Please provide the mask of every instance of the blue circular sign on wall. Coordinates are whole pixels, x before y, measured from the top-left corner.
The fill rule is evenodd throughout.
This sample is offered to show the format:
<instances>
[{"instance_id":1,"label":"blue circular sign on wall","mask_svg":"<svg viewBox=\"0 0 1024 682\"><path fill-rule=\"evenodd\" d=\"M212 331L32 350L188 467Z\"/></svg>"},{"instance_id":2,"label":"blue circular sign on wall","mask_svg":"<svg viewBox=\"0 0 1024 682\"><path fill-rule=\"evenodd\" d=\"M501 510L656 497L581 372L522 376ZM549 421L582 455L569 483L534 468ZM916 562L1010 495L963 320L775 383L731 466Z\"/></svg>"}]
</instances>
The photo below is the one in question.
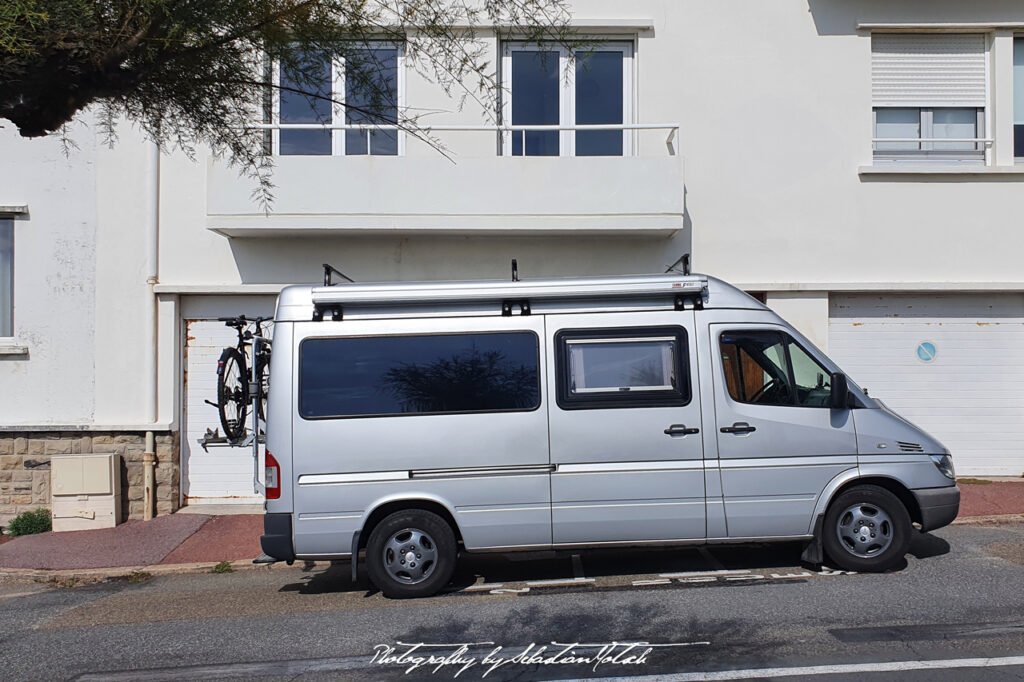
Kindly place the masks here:
<instances>
[{"instance_id":1,"label":"blue circular sign on wall","mask_svg":"<svg viewBox=\"0 0 1024 682\"><path fill-rule=\"evenodd\" d=\"M936 346L931 342L926 341L918 344L916 351L916 355L921 362L928 363L932 362L935 359L937 352Z\"/></svg>"}]
</instances>

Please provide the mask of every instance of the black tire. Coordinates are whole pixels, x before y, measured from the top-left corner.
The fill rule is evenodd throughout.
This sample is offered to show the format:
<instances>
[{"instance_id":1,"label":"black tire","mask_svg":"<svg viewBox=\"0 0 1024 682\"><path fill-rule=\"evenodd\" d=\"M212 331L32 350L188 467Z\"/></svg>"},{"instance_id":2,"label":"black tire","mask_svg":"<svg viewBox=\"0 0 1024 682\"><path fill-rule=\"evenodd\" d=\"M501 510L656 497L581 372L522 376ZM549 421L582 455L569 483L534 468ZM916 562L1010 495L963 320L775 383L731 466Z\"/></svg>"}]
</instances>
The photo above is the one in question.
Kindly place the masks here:
<instances>
[{"instance_id":1,"label":"black tire","mask_svg":"<svg viewBox=\"0 0 1024 682\"><path fill-rule=\"evenodd\" d=\"M248 414L249 390L248 373L244 356L236 348L225 348L220 356L217 372L217 399L220 422L229 441L241 440L246 430L246 418Z\"/></svg>"},{"instance_id":2,"label":"black tire","mask_svg":"<svg viewBox=\"0 0 1024 682\"><path fill-rule=\"evenodd\" d=\"M393 513L382 520L371 532L366 549L366 564L370 579L385 596L396 599L426 597L436 593L449 583L454 572L457 555L456 539L452 528L443 518L429 511L413 509ZM433 556L433 563L429 566L422 562L417 564L417 558L426 560ZM407 578L396 577L395 573L407 572ZM401 551L394 552L396 545L401 545ZM410 559L406 564L403 554Z\"/></svg>"},{"instance_id":3,"label":"black tire","mask_svg":"<svg viewBox=\"0 0 1024 682\"><path fill-rule=\"evenodd\" d=\"M880 572L890 569L902 561L909 545L913 528L906 508L896 495L881 487L872 485L858 485L844 492L833 500L826 514L822 528L824 548L831 560L842 569L860 572Z\"/></svg>"}]
</instances>

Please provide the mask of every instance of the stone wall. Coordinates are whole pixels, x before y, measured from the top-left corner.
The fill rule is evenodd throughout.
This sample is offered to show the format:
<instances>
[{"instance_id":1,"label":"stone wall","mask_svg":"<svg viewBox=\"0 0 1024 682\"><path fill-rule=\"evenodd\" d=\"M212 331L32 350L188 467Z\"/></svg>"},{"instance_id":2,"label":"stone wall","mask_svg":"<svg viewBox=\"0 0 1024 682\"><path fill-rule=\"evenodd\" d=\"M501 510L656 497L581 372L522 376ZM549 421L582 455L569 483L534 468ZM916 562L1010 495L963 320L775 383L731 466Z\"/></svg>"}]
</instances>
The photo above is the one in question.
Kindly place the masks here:
<instances>
[{"instance_id":1,"label":"stone wall","mask_svg":"<svg viewBox=\"0 0 1024 682\"><path fill-rule=\"evenodd\" d=\"M142 457L145 447L145 435L140 433L64 431L60 432L0 432L0 526L4 526L14 516L28 510L42 507L50 508L50 456L66 454L113 453L121 455L121 520L143 518L143 468ZM156 434L156 515L172 514L179 506L180 472L178 453L178 433L164 433Z\"/></svg>"}]
</instances>

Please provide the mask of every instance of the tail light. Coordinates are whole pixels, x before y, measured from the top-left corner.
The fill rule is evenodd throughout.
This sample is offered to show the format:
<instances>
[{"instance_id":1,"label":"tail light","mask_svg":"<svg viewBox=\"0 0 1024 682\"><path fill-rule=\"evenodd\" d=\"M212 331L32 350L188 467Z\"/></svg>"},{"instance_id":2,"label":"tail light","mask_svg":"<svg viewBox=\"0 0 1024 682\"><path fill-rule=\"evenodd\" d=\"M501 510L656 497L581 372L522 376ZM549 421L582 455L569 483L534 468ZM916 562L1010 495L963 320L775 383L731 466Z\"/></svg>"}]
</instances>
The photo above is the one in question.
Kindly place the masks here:
<instances>
[{"instance_id":1,"label":"tail light","mask_svg":"<svg viewBox=\"0 0 1024 682\"><path fill-rule=\"evenodd\" d=\"M265 493L267 499L279 499L281 494L280 481L281 481L280 466L272 454L268 450L265 453Z\"/></svg>"}]
</instances>

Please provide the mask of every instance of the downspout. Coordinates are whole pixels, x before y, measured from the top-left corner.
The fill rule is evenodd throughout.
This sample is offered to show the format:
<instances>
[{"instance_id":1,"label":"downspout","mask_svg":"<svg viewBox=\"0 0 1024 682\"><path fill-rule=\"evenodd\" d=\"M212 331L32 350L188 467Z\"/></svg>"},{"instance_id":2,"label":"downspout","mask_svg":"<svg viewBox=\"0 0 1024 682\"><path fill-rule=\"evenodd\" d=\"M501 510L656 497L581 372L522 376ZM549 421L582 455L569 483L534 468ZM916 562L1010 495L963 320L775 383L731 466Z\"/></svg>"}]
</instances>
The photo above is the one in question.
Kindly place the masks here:
<instances>
[{"instance_id":1,"label":"downspout","mask_svg":"<svg viewBox=\"0 0 1024 682\"><path fill-rule=\"evenodd\" d=\"M160 148L158 142L154 141L147 145L147 174L150 184L146 202L147 219L145 261L146 284L149 290L146 315L148 344L143 375L149 378L151 385L146 397L146 423L156 424L158 419L158 397L159 393L158 370L158 305L154 288L158 281L160 164ZM155 510L155 433L151 430L145 433L145 449L142 459L143 466L144 504L143 519L148 520L153 518Z\"/></svg>"}]
</instances>

